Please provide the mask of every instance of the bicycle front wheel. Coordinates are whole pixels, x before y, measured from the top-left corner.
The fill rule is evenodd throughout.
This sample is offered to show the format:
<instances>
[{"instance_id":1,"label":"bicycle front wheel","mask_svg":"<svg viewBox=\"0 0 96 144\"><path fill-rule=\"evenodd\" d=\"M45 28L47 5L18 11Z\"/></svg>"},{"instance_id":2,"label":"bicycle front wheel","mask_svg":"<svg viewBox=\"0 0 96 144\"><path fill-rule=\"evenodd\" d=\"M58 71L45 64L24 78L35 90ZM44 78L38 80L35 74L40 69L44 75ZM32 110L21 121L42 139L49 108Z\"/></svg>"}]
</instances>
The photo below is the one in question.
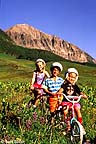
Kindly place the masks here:
<instances>
[{"instance_id":1,"label":"bicycle front wheel","mask_svg":"<svg viewBox=\"0 0 96 144\"><path fill-rule=\"evenodd\" d=\"M76 120L74 121L73 119L71 126L71 140L73 144L82 144L83 140L83 133L84 135L83 131L83 127L80 123L80 122Z\"/></svg>"}]
</instances>

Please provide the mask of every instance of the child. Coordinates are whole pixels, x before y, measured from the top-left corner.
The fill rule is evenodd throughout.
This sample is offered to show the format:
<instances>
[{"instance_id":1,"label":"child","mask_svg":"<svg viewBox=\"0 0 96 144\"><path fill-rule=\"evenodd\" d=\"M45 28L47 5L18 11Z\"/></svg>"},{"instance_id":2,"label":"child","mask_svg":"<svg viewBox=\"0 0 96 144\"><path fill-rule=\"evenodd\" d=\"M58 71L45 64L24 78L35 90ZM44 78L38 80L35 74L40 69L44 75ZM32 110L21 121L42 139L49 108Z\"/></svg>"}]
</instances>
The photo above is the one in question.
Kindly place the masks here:
<instances>
[{"instance_id":1,"label":"child","mask_svg":"<svg viewBox=\"0 0 96 144\"><path fill-rule=\"evenodd\" d=\"M59 78L59 75L63 68L61 64L59 62L55 62L51 65L50 69L51 73L51 77L46 79L43 83L43 87L46 93L48 93L49 97L50 112L51 114L51 123L54 123L54 117L57 105L57 100L58 100L56 96L56 92L60 89L61 85L62 83L63 85L63 80L60 76Z\"/></svg>"},{"instance_id":2,"label":"child","mask_svg":"<svg viewBox=\"0 0 96 144\"><path fill-rule=\"evenodd\" d=\"M30 85L30 89L34 94L35 99L34 100L33 107L35 108L37 105L41 95L43 95L43 93L42 84L44 80L46 77L50 77L48 72L46 70L45 72L45 67L46 65L44 60L42 59L37 59L35 63L36 67L36 69L33 73ZM32 100L29 102L29 106L30 108L30 103Z\"/></svg>"},{"instance_id":3,"label":"child","mask_svg":"<svg viewBox=\"0 0 96 144\"><path fill-rule=\"evenodd\" d=\"M65 95L72 95L70 96L74 95L72 96L81 95L82 95L83 98L87 98L87 96L80 91L80 89L76 84L76 83L78 79L78 71L74 68L69 68L67 71L66 75L65 76L65 80L60 89L58 92L59 94L63 92ZM80 110L80 104L79 103L75 103L74 108L75 108L75 112L78 120L82 125L82 116ZM66 120L68 112L70 108L70 102L68 102L64 97L63 100L62 105L64 102L64 106L66 104L67 107L65 111L64 109L64 117ZM70 131L70 126L68 128Z\"/></svg>"}]
</instances>

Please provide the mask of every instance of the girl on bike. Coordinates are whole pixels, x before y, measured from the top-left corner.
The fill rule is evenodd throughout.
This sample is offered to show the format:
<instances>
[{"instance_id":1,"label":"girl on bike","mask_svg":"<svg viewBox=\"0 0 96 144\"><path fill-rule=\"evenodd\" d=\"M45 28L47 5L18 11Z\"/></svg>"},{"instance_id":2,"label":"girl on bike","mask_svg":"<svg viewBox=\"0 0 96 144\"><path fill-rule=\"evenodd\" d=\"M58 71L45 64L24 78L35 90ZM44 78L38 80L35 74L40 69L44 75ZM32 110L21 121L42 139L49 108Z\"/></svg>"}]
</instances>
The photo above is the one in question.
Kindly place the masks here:
<instances>
[{"instance_id":1,"label":"girl on bike","mask_svg":"<svg viewBox=\"0 0 96 144\"><path fill-rule=\"evenodd\" d=\"M56 62L52 63L52 64L50 68L51 73L51 77L46 79L43 84L43 87L45 91L49 96L49 101L48 99L50 109L51 117L51 123L54 123L54 117L57 105L58 98L56 97L56 93L60 88L62 84L64 81L60 76L59 78L59 75L63 68L61 64L59 62Z\"/></svg>"},{"instance_id":2,"label":"girl on bike","mask_svg":"<svg viewBox=\"0 0 96 144\"><path fill-rule=\"evenodd\" d=\"M68 68L68 69L65 75L65 80L60 89L58 92L58 94L63 93L67 96L70 95L68 96L73 96L71 95L75 96L78 95L76 96L81 95L82 95L83 98L87 98L87 96L83 93L80 91L80 89L76 83L78 79L79 73L78 75L78 71L74 68ZM82 115L80 109L81 107L79 103L75 103L74 107L75 111L78 121L82 124ZM66 121L68 112L69 111L71 107L71 103L69 102L64 98L63 99L62 106L63 104L66 105L66 109L64 111L64 118ZM70 129L70 125L69 128L67 129Z\"/></svg>"},{"instance_id":3,"label":"girl on bike","mask_svg":"<svg viewBox=\"0 0 96 144\"><path fill-rule=\"evenodd\" d=\"M33 107L35 108L37 105L41 95L43 95L42 82L43 84L44 79L50 77L49 74L45 69L46 64L44 60L42 59L37 59L35 63L36 68L37 69L33 72L31 81L30 85L30 89L34 94L34 100ZM29 108L30 106L30 105L32 101L32 99L29 103Z\"/></svg>"}]
</instances>

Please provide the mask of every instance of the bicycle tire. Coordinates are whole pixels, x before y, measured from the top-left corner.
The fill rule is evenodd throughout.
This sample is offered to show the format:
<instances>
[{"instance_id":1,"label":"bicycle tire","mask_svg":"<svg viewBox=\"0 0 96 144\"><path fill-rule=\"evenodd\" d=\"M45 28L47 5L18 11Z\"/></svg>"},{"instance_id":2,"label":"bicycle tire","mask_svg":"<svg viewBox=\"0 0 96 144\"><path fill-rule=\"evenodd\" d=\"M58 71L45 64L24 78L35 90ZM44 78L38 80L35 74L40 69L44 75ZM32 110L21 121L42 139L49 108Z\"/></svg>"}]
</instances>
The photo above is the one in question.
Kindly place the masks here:
<instances>
[{"instance_id":1,"label":"bicycle tire","mask_svg":"<svg viewBox=\"0 0 96 144\"><path fill-rule=\"evenodd\" d=\"M71 124L71 139L72 143L77 144L82 144L83 140L84 131L83 127L80 123L79 121L75 120L76 121L73 120Z\"/></svg>"}]
</instances>

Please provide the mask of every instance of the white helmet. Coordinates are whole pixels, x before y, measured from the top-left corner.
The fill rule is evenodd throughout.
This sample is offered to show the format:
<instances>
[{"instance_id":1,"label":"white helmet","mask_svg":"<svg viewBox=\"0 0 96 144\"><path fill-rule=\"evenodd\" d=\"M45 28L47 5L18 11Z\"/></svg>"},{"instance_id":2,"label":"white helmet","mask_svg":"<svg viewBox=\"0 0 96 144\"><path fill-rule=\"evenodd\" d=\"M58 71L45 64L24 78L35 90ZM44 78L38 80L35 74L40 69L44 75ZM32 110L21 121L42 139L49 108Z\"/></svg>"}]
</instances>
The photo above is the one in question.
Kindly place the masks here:
<instances>
[{"instance_id":1,"label":"white helmet","mask_svg":"<svg viewBox=\"0 0 96 144\"><path fill-rule=\"evenodd\" d=\"M39 62L43 62L45 66L45 61L42 59L37 59L35 63L36 64Z\"/></svg>"},{"instance_id":2,"label":"white helmet","mask_svg":"<svg viewBox=\"0 0 96 144\"><path fill-rule=\"evenodd\" d=\"M54 67L58 67L60 70L61 72L63 69L62 65L58 62L54 62L53 64L52 62L51 69Z\"/></svg>"},{"instance_id":3,"label":"white helmet","mask_svg":"<svg viewBox=\"0 0 96 144\"><path fill-rule=\"evenodd\" d=\"M78 74L79 75L77 70L74 68L68 68L67 72L65 73L65 77L68 78L68 74L71 73L75 73L77 75L76 80L77 82L78 78Z\"/></svg>"},{"instance_id":4,"label":"white helmet","mask_svg":"<svg viewBox=\"0 0 96 144\"><path fill-rule=\"evenodd\" d=\"M67 73L75 73L78 77L78 71L74 68L68 68Z\"/></svg>"}]
</instances>

